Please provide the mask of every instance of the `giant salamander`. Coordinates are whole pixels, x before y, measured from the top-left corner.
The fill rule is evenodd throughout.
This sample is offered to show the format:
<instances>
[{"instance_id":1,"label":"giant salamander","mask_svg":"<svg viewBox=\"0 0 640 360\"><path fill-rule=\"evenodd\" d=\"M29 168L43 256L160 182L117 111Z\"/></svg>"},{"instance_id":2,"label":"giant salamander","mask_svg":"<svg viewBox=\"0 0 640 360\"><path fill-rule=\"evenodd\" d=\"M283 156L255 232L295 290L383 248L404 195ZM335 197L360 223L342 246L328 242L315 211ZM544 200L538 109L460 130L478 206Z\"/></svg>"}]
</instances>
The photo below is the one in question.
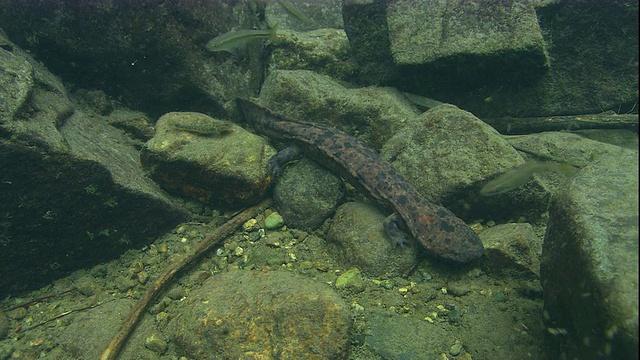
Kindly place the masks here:
<instances>
[{"instance_id":1,"label":"giant salamander","mask_svg":"<svg viewBox=\"0 0 640 360\"><path fill-rule=\"evenodd\" d=\"M297 147L283 150L269 161L268 172L275 172L285 162L297 156L298 152L292 149L299 149L312 159L337 172L347 181L358 189L368 194L386 208L393 211L385 223L385 231L396 244L405 245L407 240L402 229L408 229L413 236L428 252L447 260L464 263L480 258L484 252L483 244L473 230L446 208L428 201L384 158L354 137L342 131L313 123L286 118L248 100L239 99L239 104L246 120L257 131L273 139L292 143Z\"/></svg>"}]
</instances>

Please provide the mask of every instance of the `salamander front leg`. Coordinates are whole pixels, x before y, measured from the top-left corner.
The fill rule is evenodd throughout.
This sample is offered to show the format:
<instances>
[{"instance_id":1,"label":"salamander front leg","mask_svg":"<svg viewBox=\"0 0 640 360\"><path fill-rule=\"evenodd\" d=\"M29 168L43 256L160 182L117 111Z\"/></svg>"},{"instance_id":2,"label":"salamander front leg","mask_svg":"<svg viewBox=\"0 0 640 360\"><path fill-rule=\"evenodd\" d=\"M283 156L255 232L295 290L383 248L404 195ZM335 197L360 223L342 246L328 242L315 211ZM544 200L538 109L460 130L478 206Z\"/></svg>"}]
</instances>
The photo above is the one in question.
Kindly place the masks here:
<instances>
[{"instance_id":1,"label":"salamander front leg","mask_svg":"<svg viewBox=\"0 0 640 360\"><path fill-rule=\"evenodd\" d=\"M269 159L266 170L268 175L269 175L273 178L277 178L286 164L291 161L301 158L303 154L302 150L296 146L290 146L280 151L275 155Z\"/></svg>"},{"instance_id":2,"label":"salamander front leg","mask_svg":"<svg viewBox=\"0 0 640 360\"><path fill-rule=\"evenodd\" d=\"M385 219L384 226L385 230L387 234L390 238L395 247L399 246L403 248L412 244L411 236L407 232L400 229L405 227L398 214L394 212Z\"/></svg>"}]
</instances>

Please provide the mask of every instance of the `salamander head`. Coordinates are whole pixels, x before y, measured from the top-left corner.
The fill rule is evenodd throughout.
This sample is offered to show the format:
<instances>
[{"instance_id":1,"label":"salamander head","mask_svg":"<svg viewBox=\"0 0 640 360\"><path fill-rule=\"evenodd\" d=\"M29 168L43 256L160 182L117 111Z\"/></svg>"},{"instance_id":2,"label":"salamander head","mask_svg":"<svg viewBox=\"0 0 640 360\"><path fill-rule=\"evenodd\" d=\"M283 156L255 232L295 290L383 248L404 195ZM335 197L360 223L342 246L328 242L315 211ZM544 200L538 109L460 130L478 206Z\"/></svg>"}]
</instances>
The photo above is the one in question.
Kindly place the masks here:
<instances>
[{"instance_id":1,"label":"salamander head","mask_svg":"<svg viewBox=\"0 0 640 360\"><path fill-rule=\"evenodd\" d=\"M484 255L484 248L482 242L474 231L465 223L444 207L434 205L435 213L430 216L426 216L414 222L415 228L420 229L420 233L413 235L422 245L426 249L433 254L446 260L459 263L466 263L478 259Z\"/></svg>"},{"instance_id":2,"label":"salamander head","mask_svg":"<svg viewBox=\"0 0 640 360\"><path fill-rule=\"evenodd\" d=\"M433 246L429 250L443 259L459 263L467 263L480 258L484 253L484 248L482 242L474 231L465 224L462 226L457 226L453 232L443 232L437 235L442 237L436 241L432 242Z\"/></svg>"}]
</instances>

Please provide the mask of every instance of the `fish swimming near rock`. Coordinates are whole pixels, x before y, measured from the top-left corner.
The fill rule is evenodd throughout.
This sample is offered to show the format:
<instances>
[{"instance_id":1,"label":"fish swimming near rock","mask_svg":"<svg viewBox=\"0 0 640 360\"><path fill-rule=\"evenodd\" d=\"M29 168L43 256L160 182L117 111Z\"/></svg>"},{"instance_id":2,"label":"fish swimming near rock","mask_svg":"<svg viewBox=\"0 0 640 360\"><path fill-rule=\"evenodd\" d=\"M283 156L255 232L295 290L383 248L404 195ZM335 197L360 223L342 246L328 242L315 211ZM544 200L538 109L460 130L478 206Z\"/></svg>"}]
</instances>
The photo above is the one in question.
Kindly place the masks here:
<instances>
[{"instance_id":1,"label":"fish swimming near rock","mask_svg":"<svg viewBox=\"0 0 640 360\"><path fill-rule=\"evenodd\" d=\"M514 168L499 176L482 187L479 193L483 196L491 196L501 194L516 189L531 180L534 174L545 171L554 171L568 175L572 175L577 170L572 166L567 164L554 162L545 162L529 161L515 168Z\"/></svg>"},{"instance_id":2,"label":"fish swimming near rock","mask_svg":"<svg viewBox=\"0 0 640 360\"><path fill-rule=\"evenodd\" d=\"M277 29L277 25L268 30L250 30L246 29L227 32L212 39L205 46L207 50L214 52L224 51L231 52L235 49L256 41L267 39L274 40L276 36Z\"/></svg>"},{"instance_id":3,"label":"fish swimming near rock","mask_svg":"<svg viewBox=\"0 0 640 360\"><path fill-rule=\"evenodd\" d=\"M307 15L290 2L285 0L278 0L277 3L281 6L293 17L299 21L307 25L312 25L315 23Z\"/></svg>"},{"instance_id":4,"label":"fish swimming near rock","mask_svg":"<svg viewBox=\"0 0 640 360\"><path fill-rule=\"evenodd\" d=\"M397 244L403 245L408 241L401 229L408 229L411 234L427 251L441 258L455 262L464 263L480 258L484 253L483 243L471 228L447 209L429 201L421 194L387 161L375 151L367 147L356 138L342 131L313 123L286 118L248 100L238 99L239 105L246 119L255 130L273 139L291 142L311 158L339 174L354 187L363 191L393 213L385 220L385 229L390 238ZM270 160L269 167L272 171L279 168L280 164L298 156L296 151L291 148L282 151Z\"/></svg>"}]
</instances>

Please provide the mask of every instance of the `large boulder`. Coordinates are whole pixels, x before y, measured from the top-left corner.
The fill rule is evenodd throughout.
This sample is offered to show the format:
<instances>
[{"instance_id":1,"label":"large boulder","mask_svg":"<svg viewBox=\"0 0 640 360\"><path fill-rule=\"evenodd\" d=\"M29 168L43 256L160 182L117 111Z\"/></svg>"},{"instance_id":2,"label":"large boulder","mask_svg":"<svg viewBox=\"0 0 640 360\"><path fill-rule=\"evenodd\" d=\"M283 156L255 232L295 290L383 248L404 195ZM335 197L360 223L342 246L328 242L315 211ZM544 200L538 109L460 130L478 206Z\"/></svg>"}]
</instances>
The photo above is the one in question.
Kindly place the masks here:
<instances>
[{"instance_id":1,"label":"large boulder","mask_svg":"<svg viewBox=\"0 0 640 360\"><path fill-rule=\"evenodd\" d=\"M453 104L470 111L479 117L501 117L507 115L517 117L596 113L609 109L619 112L631 111L637 101L637 86L638 2L630 0L610 2L596 1L531 1L527 0L491 1L410 1L348 0L343 7L344 28L350 42L352 53L359 63L354 77L362 84L379 84L397 86L400 90L422 95Z\"/></svg>"},{"instance_id":2,"label":"large boulder","mask_svg":"<svg viewBox=\"0 0 640 360\"><path fill-rule=\"evenodd\" d=\"M541 280L544 290L545 321L548 328L548 349L554 358L609 359L638 359L638 152L620 148L618 154L603 156L583 169L556 194L549 212L549 222L543 246L541 265Z\"/></svg>"},{"instance_id":3,"label":"large boulder","mask_svg":"<svg viewBox=\"0 0 640 360\"><path fill-rule=\"evenodd\" d=\"M266 28L256 14L264 11L264 3L252 0L234 1L217 1L199 0L183 2L156 0L126 1L98 0L86 2L54 0L35 2L11 1L0 2L0 23L13 41L31 52L55 73L78 88L103 90L109 96L120 99L129 107L145 111L155 116L178 109L205 111L221 114L225 113L225 103L241 94L252 94L259 86L263 69L262 43L258 42L238 48L235 56L226 52L210 53L205 50L205 44L214 37L234 29L247 29Z\"/></svg>"},{"instance_id":4,"label":"large boulder","mask_svg":"<svg viewBox=\"0 0 640 360\"><path fill-rule=\"evenodd\" d=\"M225 207L239 207L254 203L263 197L271 183L266 174L266 164L275 151L265 139L247 131L235 124L210 117L204 114L191 112L171 112L162 116L156 124L156 135L146 143L141 155L142 162L153 178L168 191L193 199L208 206Z\"/></svg>"},{"instance_id":5,"label":"large boulder","mask_svg":"<svg viewBox=\"0 0 640 360\"><path fill-rule=\"evenodd\" d=\"M74 107L61 82L39 63L0 34L0 100L0 167L2 171L0 186L0 271L0 297L13 292L39 286L79 268L91 265L119 255L131 247L141 247L180 222L193 217L146 176L141 166L138 152L131 138L99 116L90 116Z\"/></svg>"},{"instance_id":6,"label":"large boulder","mask_svg":"<svg viewBox=\"0 0 640 360\"><path fill-rule=\"evenodd\" d=\"M277 271L257 273L252 271L232 270L207 279L201 288L190 293L184 302L182 314L171 321L168 330L172 339L181 350L192 358L205 359L224 358L237 359L241 358L334 359L346 359L350 342L349 337L351 321L349 308L342 298L329 287L290 273Z\"/></svg>"}]
</instances>

